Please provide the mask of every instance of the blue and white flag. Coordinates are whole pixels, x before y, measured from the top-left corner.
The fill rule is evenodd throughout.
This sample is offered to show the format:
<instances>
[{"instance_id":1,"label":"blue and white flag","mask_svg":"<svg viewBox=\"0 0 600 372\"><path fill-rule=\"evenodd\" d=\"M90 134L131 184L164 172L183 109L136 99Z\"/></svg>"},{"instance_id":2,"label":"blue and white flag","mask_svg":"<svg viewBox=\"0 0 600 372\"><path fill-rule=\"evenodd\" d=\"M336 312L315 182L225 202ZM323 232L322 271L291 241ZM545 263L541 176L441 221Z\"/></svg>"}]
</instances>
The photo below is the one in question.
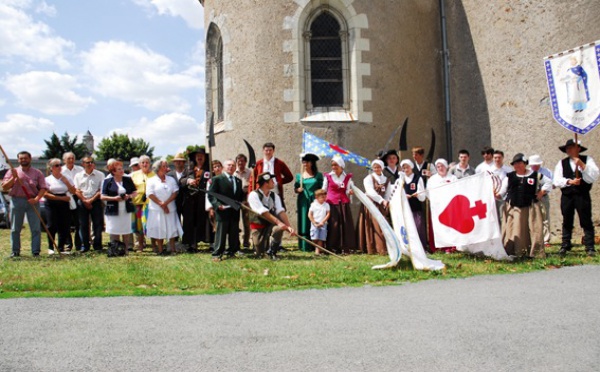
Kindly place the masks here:
<instances>
[{"instance_id":1,"label":"blue and white flag","mask_svg":"<svg viewBox=\"0 0 600 372\"><path fill-rule=\"evenodd\" d=\"M578 134L586 134L600 124L600 40L577 48L543 58L544 60L552 110L554 119L563 127Z\"/></svg>"},{"instance_id":2,"label":"blue and white flag","mask_svg":"<svg viewBox=\"0 0 600 372\"><path fill-rule=\"evenodd\" d=\"M303 153L312 153L320 156L321 157L332 157L337 154L341 156L344 161L355 164L360 166L369 167L370 161L366 158L353 153L341 147L331 143L312 134L305 131L303 135Z\"/></svg>"}]
</instances>

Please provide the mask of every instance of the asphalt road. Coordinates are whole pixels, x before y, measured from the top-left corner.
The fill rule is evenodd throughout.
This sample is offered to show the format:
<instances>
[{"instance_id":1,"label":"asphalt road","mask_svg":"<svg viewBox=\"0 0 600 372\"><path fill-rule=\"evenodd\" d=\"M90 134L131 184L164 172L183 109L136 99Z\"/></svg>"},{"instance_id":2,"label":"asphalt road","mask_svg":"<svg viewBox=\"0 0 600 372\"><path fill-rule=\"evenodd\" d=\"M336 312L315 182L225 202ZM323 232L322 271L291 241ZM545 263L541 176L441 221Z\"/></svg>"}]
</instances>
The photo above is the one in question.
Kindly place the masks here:
<instances>
[{"instance_id":1,"label":"asphalt road","mask_svg":"<svg viewBox=\"0 0 600 372\"><path fill-rule=\"evenodd\" d=\"M278 292L274 293L240 293L220 296L65 299L20 299L0 301L0 371L353 371L600 371L600 266L583 266L519 275L499 275L450 280L434 280L398 286Z\"/></svg>"}]
</instances>

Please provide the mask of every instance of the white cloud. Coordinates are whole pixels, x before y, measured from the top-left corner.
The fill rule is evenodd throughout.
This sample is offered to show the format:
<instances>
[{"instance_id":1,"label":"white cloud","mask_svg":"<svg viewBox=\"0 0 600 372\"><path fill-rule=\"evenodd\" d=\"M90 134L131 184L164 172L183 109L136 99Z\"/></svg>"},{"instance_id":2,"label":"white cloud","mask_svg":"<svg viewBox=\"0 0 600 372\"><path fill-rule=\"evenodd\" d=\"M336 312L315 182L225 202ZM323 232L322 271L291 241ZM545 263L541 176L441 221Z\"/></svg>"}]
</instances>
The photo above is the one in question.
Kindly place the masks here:
<instances>
[{"instance_id":1,"label":"white cloud","mask_svg":"<svg viewBox=\"0 0 600 372\"><path fill-rule=\"evenodd\" d=\"M42 22L37 22L30 17L27 12L31 6L31 1L20 0L3 0L0 6L0 58L6 59L15 58L21 58L28 62L47 62L56 64L61 68L68 68L70 65L64 55L69 50L75 48L72 42L55 35L52 29L46 24ZM45 7L40 8L46 14L52 11L50 6Z\"/></svg>"},{"instance_id":2,"label":"white cloud","mask_svg":"<svg viewBox=\"0 0 600 372\"><path fill-rule=\"evenodd\" d=\"M203 132L204 125L191 116L179 113L170 113L159 116L153 119L143 118L123 128L116 129L112 132L123 134L128 134L130 138L142 138L151 145L155 147L155 155L168 155L162 151L167 151L172 154L185 150L186 146L192 144L202 144L204 136Z\"/></svg>"},{"instance_id":3,"label":"white cloud","mask_svg":"<svg viewBox=\"0 0 600 372\"><path fill-rule=\"evenodd\" d=\"M0 121L0 137L2 140L2 145L9 157L14 158L19 151L25 150L31 152L33 155L42 153L46 146L43 141L34 141L33 137L37 138L39 135L49 133L54 127L54 122L45 118L38 118L23 114L10 114L5 117L5 121Z\"/></svg>"},{"instance_id":4,"label":"white cloud","mask_svg":"<svg viewBox=\"0 0 600 372\"><path fill-rule=\"evenodd\" d=\"M167 15L174 17L179 17L183 18L189 27L195 29L202 29L204 25L204 11L203 7L198 0L131 0L136 4L151 12L150 14Z\"/></svg>"},{"instance_id":5,"label":"white cloud","mask_svg":"<svg viewBox=\"0 0 600 372\"><path fill-rule=\"evenodd\" d=\"M45 1L41 1L36 7L35 11L38 13L43 14L50 17L55 17L57 13L56 8L52 5L47 4Z\"/></svg>"},{"instance_id":6,"label":"white cloud","mask_svg":"<svg viewBox=\"0 0 600 372\"><path fill-rule=\"evenodd\" d=\"M4 81L4 85L18 100L18 104L23 107L36 110L48 115L75 115L85 110L94 100L90 97L82 97L73 90L80 87L75 77L68 75L50 71L33 71L24 74L8 76Z\"/></svg>"},{"instance_id":7,"label":"white cloud","mask_svg":"<svg viewBox=\"0 0 600 372\"><path fill-rule=\"evenodd\" d=\"M93 89L104 96L111 97L136 104L151 110L160 111L174 111L185 112L189 110L190 103L179 95L184 91L190 89L199 90L203 89L203 80L197 76L201 73L197 70L191 70L173 73L174 65L170 59L162 55L147 49L143 49L135 45L117 41L97 42L90 51L83 54L83 69L92 81Z\"/></svg>"}]
</instances>

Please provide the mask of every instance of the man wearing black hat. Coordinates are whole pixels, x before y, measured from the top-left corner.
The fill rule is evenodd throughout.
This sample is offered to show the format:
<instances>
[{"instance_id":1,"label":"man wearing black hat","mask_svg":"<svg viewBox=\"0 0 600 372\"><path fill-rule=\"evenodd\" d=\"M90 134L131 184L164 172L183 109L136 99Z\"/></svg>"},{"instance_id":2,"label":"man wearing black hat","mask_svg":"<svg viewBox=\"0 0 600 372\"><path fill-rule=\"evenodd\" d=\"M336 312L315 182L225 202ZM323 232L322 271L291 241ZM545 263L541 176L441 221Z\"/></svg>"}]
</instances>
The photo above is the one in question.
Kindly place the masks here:
<instances>
[{"instance_id":1,"label":"man wearing black hat","mask_svg":"<svg viewBox=\"0 0 600 372\"><path fill-rule=\"evenodd\" d=\"M281 198L272 191L275 187L274 180L275 176L267 172L263 172L257 176L257 184L258 188L249 193L248 200L250 207L254 213L250 215L251 234L256 253L259 258L266 252L273 260L277 259L276 254L281 241L284 230L287 230L290 234L295 235L295 231L290 225L289 219L281 202Z\"/></svg>"},{"instance_id":2,"label":"man wearing black hat","mask_svg":"<svg viewBox=\"0 0 600 372\"><path fill-rule=\"evenodd\" d=\"M183 231L182 241L189 253L193 253L197 252L197 244L201 242L210 242L212 230L210 226L208 215L205 209L205 194L199 191L200 189L205 190L210 176L206 154L204 146L189 146L186 152L190 163L189 167L185 169L179 180L180 193L183 193L182 203Z\"/></svg>"},{"instance_id":3,"label":"man wearing black hat","mask_svg":"<svg viewBox=\"0 0 600 372\"><path fill-rule=\"evenodd\" d=\"M507 254L519 257L545 257L543 230L543 219L540 202L543 196L552 189L552 181L547 177L526 168L528 161L522 153L517 153L510 164L515 168L503 180L500 195L506 196L505 221L502 227L503 241Z\"/></svg>"},{"instance_id":4,"label":"man wearing black hat","mask_svg":"<svg viewBox=\"0 0 600 372\"><path fill-rule=\"evenodd\" d=\"M397 151L392 149L384 153L380 158L384 163L385 166L383 170L383 174L389 179L390 184L394 184L400 176L399 174L400 170L399 165L398 167L399 161L399 157Z\"/></svg>"},{"instance_id":5,"label":"man wearing black hat","mask_svg":"<svg viewBox=\"0 0 600 372\"><path fill-rule=\"evenodd\" d=\"M580 225L584 232L583 242L588 256L594 256L596 252L594 246L594 226L592 220L592 208L590 192L593 183L598 179L600 172L595 162L591 156L579 155L588 149L571 139L569 139L564 146L559 146L560 150L568 155L556 164L554 175L554 185L561 189L561 211L563 216L562 233L562 244L559 253L563 257L572 247L572 232L574 225L574 215L576 210L579 217Z\"/></svg>"}]
</instances>

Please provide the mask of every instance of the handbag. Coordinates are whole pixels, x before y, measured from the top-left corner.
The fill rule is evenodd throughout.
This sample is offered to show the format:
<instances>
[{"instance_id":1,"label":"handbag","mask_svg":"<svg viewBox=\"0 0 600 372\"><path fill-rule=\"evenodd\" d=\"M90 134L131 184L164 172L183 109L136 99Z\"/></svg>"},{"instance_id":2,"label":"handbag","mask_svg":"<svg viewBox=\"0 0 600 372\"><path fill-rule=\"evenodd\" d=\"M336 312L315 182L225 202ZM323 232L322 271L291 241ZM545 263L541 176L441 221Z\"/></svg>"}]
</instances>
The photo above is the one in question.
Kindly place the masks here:
<instances>
[{"instance_id":1,"label":"handbag","mask_svg":"<svg viewBox=\"0 0 600 372\"><path fill-rule=\"evenodd\" d=\"M69 197L69 206L70 210L74 210L77 209L77 205L75 200L72 194L71 193L67 193Z\"/></svg>"}]
</instances>

